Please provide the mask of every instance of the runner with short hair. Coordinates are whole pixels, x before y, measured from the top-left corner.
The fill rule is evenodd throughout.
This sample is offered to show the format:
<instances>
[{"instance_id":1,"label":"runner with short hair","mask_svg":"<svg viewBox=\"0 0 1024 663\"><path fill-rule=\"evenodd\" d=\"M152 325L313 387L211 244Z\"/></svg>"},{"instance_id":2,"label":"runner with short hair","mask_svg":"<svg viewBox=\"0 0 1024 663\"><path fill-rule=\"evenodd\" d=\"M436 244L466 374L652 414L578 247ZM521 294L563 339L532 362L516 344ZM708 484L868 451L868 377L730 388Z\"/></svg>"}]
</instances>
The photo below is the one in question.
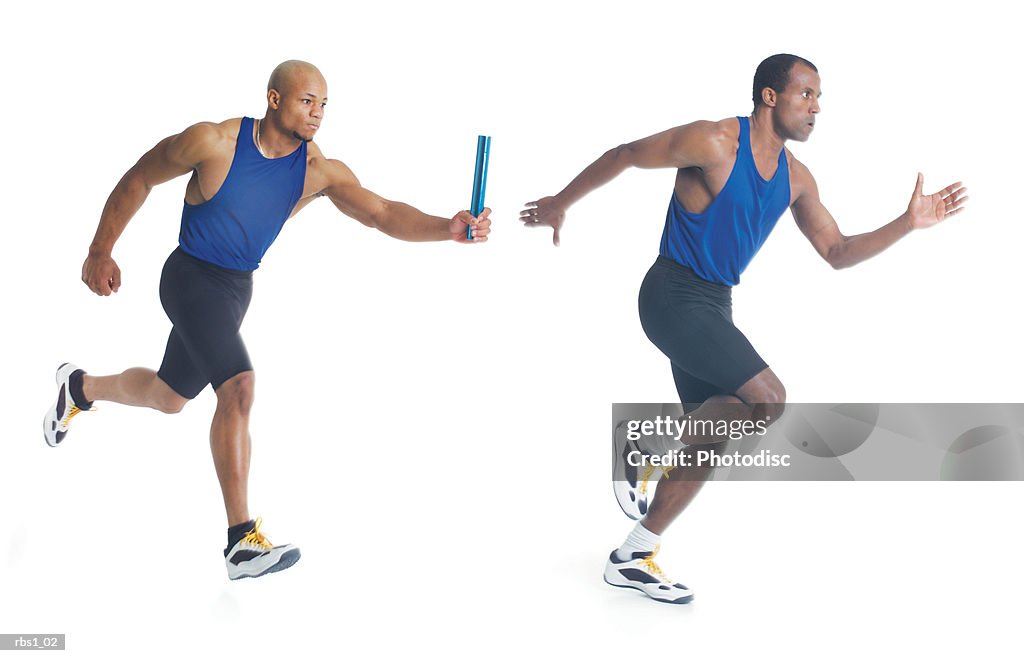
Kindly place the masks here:
<instances>
[{"instance_id":1,"label":"runner with short hair","mask_svg":"<svg viewBox=\"0 0 1024 663\"><path fill-rule=\"evenodd\" d=\"M677 169L658 257L645 278L638 297L641 322L648 337L670 360L678 395L686 411L703 420L746 419L776 421L784 408L785 390L781 381L732 321L731 289L787 208L814 248L834 269L845 268L874 256L915 230L930 227L963 210L967 192L959 181L931 195L923 194L923 176L919 173L907 211L872 232L845 237L819 198L817 186L808 168L794 157L785 143L808 140L820 111L821 84L817 69L808 59L780 53L763 60L754 75L752 115L686 124L609 150L577 176L559 194L528 203L519 218L529 227L551 226L557 247L567 208L630 167ZM628 481L615 481L616 496L625 513L639 522L621 547L612 552L606 565L605 580L612 585L637 589L658 601L683 604L693 599L691 590L668 579L654 561L662 533L693 499L707 478L710 467L673 468L647 508L646 486L659 477L634 473ZM683 445L720 444L723 440L683 436Z\"/></svg>"}]
</instances>

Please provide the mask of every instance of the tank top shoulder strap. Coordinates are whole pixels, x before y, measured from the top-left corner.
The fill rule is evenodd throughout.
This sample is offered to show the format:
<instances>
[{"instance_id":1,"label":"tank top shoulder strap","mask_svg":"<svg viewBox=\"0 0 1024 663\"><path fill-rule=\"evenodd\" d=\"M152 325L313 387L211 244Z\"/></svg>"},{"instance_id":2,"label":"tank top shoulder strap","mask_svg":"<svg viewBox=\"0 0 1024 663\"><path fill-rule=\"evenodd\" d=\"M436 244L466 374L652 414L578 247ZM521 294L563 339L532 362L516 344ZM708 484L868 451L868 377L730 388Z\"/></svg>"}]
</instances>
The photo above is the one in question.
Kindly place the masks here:
<instances>
[{"instance_id":1,"label":"tank top shoulder strap","mask_svg":"<svg viewBox=\"0 0 1024 663\"><path fill-rule=\"evenodd\" d=\"M253 133L254 119L250 117L243 117L241 121L236 143L236 154L240 152L249 153L256 153L256 148L253 142Z\"/></svg>"},{"instance_id":2,"label":"tank top shoulder strap","mask_svg":"<svg viewBox=\"0 0 1024 663\"><path fill-rule=\"evenodd\" d=\"M738 116L739 126L739 133L738 148L736 157L737 165L741 164L745 167L749 165L752 155L750 144L750 137L749 118L742 116Z\"/></svg>"}]
</instances>

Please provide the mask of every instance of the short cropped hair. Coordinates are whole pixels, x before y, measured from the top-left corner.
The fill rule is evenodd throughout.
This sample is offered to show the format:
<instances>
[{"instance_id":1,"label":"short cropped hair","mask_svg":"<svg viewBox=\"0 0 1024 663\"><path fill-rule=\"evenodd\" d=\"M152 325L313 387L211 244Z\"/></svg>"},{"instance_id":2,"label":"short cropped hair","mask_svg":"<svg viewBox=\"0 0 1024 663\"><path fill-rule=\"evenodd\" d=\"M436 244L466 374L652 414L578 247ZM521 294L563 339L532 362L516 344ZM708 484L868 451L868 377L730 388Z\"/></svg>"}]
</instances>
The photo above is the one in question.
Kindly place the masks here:
<instances>
[{"instance_id":1,"label":"short cropped hair","mask_svg":"<svg viewBox=\"0 0 1024 663\"><path fill-rule=\"evenodd\" d=\"M790 54L775 54L762 61L756 69L753 82L753 92L752 96L755 110L763 104L762 91L766 87L781 93L789 83L790 73L793 65L798 62L807 66L816 72L818 71L816 66L805 58Z\"/></svg>"}]
</instances>

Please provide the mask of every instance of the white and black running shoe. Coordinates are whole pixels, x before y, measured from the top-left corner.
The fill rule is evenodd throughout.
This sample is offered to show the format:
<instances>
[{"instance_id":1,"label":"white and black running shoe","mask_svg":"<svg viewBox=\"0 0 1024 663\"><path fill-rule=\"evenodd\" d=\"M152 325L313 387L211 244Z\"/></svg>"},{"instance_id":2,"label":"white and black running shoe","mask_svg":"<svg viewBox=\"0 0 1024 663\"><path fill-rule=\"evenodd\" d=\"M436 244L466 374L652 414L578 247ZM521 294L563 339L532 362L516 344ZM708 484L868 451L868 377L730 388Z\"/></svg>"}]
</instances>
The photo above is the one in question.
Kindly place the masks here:
<instances>
[{"instance_id":1,"label":"white and black running shoe","mask_svg":"<svg viewBox=\"0 0 1024 663\"><path fill-rule=\"evenodd\" d=\"M650 502L653 498L656 482L663 476L662 468L646 464L638 467L628 461L632 453L636 452L633 456L634 460L643 452L638 445L627 437L627 421L621 421L615 429L613 469L613 491L618 504L627 517L634 520L639 520L645 516Z\"/></svg>"},{"instance_id":2,"label":"white and black running shoe","mask_svg":"<svg viewBox=\"0 0 1024 663\"><path fill-rule=\"evenodd\" d=\"M80 368L68 362L60 366L56 373L56 383L58 387L57 399L45 415L43 424L45 441L49 446L56 447L60 445L67 433L71 419L84 410L77 405L71 395L69 387L70 376Z\"/></svg>"},{"instance_id":3,"label":"white and black running shoe","mask_svg":"<svg viewBox=\"0 0 1024 663\"><path fill-rule=\"evenodd\" d=\"M610 555L604 573L604 579L609 585L639 590L656 601L675 604L686 604L693 600L693 592L685 586L674 582L667 577L653 559L658 551L658 547L652 552L642 552L634 553L631 558L625 561L619 561L614 550Z\"/></svg>"},{"instance_id":4,"label":"white and black running shoe","mask_svg":"<svg viewBox=\"0 0 1024 663\"><path fill-rule=\"evenodd\" d=\"M299 548L290 544L275 546L259 531L262 520L257 518L252 529L228 551L225 561L230 579L252 578L284 570L295 564L302 557Z\"/></svg>"}]
</instances>

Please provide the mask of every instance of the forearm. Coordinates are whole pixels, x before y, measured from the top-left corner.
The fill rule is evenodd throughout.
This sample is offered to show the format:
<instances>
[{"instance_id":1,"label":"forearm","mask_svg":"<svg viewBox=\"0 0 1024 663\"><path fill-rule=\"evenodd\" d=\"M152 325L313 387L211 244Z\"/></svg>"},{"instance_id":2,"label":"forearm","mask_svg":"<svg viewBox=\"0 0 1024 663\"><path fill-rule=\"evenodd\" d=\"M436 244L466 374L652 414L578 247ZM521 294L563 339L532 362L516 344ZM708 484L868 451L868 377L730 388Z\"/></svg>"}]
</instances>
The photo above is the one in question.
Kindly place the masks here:
<instances>
[{"instance_id":1,"label":"forearm","mask_svg":"<svg viewBox=\"0 0 1024 663\"><path fill-rule=\"evenodd\" d=\"M589 193L612 180L623 172L630 164L627 155L629 149L627 145L621 145L606 152L581 172L561 191L555 197L563 209L567 209Z\"/></svg>"},{"instance_id":2,"label":"forearm","mask_svg":"<svg viewBox=\"0 0 1024 663\"><path fill-rule=\"evenodd\" d=\"M149 190L145 183L130 170L120 181L111 193L105 204L97 230L89 249L90 254L111 254L114 245L131 219L140 208L148 196Z\"/></svg>"},{"instance_id":3,"label":"forearm","mask_svg":"<svg viewBox=\"0 0 1024 663\"><path fill-rule=\"evenodd\" d=\"M828 256L828 261L834 268L839 269L852 266L877 255L910 233L911 227L907 214L904 213L889 223L873 231L849 237L843 237L841 241L833 247Z\"/></svg>"},{"instance_id":4,"label":"forearm","mask_svg":"<svg viewBox=\"0 0 1024 663\"><path fill-rule=\"evenodd\" d=\"M452 238L449 228L450 219L428 215L407 204L393 201L384 201L380 211L374 215L373 226L377 229L394 238L414 242L437 241L448 240Z\"/></svg>"}]
</instances>

